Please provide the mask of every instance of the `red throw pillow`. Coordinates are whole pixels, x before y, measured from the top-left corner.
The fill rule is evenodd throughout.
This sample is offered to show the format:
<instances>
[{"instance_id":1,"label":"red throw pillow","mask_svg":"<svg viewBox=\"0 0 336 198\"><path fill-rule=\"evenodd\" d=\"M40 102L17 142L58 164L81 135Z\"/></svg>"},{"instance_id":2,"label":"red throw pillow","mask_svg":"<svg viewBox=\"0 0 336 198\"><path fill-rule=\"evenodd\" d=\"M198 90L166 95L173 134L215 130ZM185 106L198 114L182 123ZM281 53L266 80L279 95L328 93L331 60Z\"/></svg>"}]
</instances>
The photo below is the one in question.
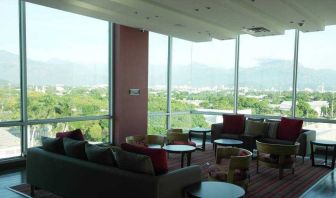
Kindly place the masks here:
<instances>
[{"instance_id":1,"label":"red throw pillow","mask_svg":"<svg viewBox=\"0 0 336 198\"><path fill-rule=\"evenodd\" d=\"M245 116L243 115L237 114L239 115L225 115L224 113L223 118L223 133L240 134L244 133Z\"/></svg>"},{"instance_id":2,"label":"red throw pillow","mask_svg":"<svg viewBox=\"0 0 336 198\"><path fill-rule=\"evenodd\" d=\"M277 138L279 139L292 141L295 142L299 135L300 135L303 123L303 120L291 119L283 117L282 117L280 122L279 125L277 133Z\"/></svg>"},{"instance_id":3,"label":"red throw pillow","mask_svg":"<svg viewBox=\"0 0 336 198\"><path fill-rule=\"evenodd\" d=\"M84 136L81 130L80 129L76 129L72 131L62 132L60 132L56 133L56 138L60 138L62 139L66 137L69 138L76 140L84 141L82 140L84 140Z\"/></svg>"},{"instance_id":4,"label":"red throw pillow","mask_svg":"<svg viewBox=\"0 0 336 198\"><path fill-rule=\"evenodd\" d=\"M122 149L126 151L141 154L146 155L150 157L156 174L157 175L163 174L168 172L168 168L167 157L166 151L160 148L151 148L133 145L125 143L122 143L121 146Z\"/></svg>"}]
</instances>

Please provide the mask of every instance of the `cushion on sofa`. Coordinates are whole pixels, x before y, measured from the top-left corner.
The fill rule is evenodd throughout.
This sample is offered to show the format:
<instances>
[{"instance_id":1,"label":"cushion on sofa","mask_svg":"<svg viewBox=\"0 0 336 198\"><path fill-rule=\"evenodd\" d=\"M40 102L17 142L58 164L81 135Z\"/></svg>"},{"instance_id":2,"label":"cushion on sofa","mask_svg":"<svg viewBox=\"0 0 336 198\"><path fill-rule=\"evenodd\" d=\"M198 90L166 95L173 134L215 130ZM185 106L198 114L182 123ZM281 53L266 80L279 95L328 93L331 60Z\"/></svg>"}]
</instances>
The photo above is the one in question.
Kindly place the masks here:
<instances>
[{"instance_id":1,"label":"cushion on sofa","mask_svg":"<svg viewBox=\"0 0 336 198\"><path fill-rule=\"evenodd\" d=\"M187 145L196 147L196 143L192 141L173 141L169 144L174 145Z\"/></svg>"},{"instance_id":2,"label":"cushion on sofa","mask_svg":"<svg viewBox=\"0 0 336 198\"><path fill-rule=\"evenodd\" d=\"M110 147L101 146L89 144L85 144L85 151L88 161L89 161L101 164L113 166L116 166L116 162L115 161L114 156Z\"/></svg>"},{"instance_id":3,"label":"cushion on sofa","mask_svg":"<svg viewBox=\"0 0 336 198\"><path fill-rule=\"evenodd\" d=\"M301 132L302 127L303 123L303 120L291 119L283 117L282 117L279 125L277 134L277 138L283 140L296 141Z\"/></svg>"},{"instance_id":4,"label":"cushion on sofa","mask_svg":"<svg viewBox=\"0 0 336 198\"><path fill-rule=\"evenodd\" d=\"M120 149L116 149L113 153L116 160L117 164L120 169L141 173L152 175L155 175L155 173L153 165L150 157L145 155L129 152Z\"/></svg>"},{"instance_id":5,"label":"cushion on sofa","mask_svg":"<svg viewBox=\"0 0 336 198\"><path fill-rule=\"evenodd\" d=\"M166 151L160 148L149 148L135 145L124 143L122 145L121 143L121 148L125 150L126 151L141 154L145 155L150 157L153 165L154 170L156 175L163 174L168 172L168 168L167 157Z\"/></svg>"},{"instance_id":6,"label":"cushion on sofa","mask_svg":"<svg viewBox=\"0 0 336 198\"><path fill-rule=\"evenodd\" d=\"M42 144L42 148L47 151L60 154L65 154L64 148L63 145L63 140L60 138L53 138L42 136L41 139Z\"/></svg>"},{"instance_id":7,"label":"cushion on sofa","mask_svg":"<svg viewBox=\"0 0 336 198\"><path fill-rule=\"evenodd\" d=\"M223 133L240 134L241 134L244 132L245 116L243 115L238 114L236 115L228 115L224 114L223 117Z\"/></svg>"},{"instance_id":8,"label":"cushion on sofa","mask_svg":"<svg viewBox=\"0 0 336 198\"><path fill-rule=\"evenodd\" d=\"M87 160L87 157L85 151L85 144L87 143L86 141L82 141L76 140L69 138L65 137L64 139L63 137L63 142L65 153L68 156L84 160Z\"/></svg>"},{"instance_id":9,"label":"cushion on sofa","mask_svg":"<svg viewBox=\"0 0 336 198\"><path fill-rule=\"evenodd\" d=\"M60 132L56 133L56 137L58 138L62 138L61 139L66 137L69 138L77 140L84 140L84 136L81 130L80 129L76 129L72 131L62 132Z\"/></svg>"},{"instance_id":10,"label":"cushion on sofa","mask_svg":"<svg viewBox=\"0 0 336 198\"><path fill-rule=\"evenodd\" d=\"M256 137L257 136L265 136L267 132L268 128L268 123L257 121L250 120L246 120L245 125L245 130L244 135Z\"/></svg>"},{"instance_id":11,"label":"cushion on sofa","mask_svg":"<svg viewBox=\"0 0 336 198\"><path fill-rule=\"evenodd\" d=\"M279 125L280 122L278 121L266 121L267 124L268 122L268 129L266 135L267 137L272 138L277 138L277 133Z\"/></svg>"}]
</instances>

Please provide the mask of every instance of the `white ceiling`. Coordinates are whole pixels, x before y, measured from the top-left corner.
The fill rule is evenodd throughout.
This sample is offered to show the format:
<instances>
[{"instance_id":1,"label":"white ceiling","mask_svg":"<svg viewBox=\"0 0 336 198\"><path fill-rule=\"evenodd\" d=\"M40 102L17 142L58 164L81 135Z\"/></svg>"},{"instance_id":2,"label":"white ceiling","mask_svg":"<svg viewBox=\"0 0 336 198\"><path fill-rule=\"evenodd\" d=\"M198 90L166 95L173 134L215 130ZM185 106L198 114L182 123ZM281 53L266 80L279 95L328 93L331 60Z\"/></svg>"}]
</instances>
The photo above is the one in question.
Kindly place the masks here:
<instances>
[{"instance_id":1,"label":"white ceiling","mask_svg":"<svg viewBox=\"0 0 336 198\"><path fill-rule=\"evenodd\" d=\"M59 9L89 16L137 28L164 34L196 42L209 41L213 38L218 39L229 39L234 38L239 34L248 33L255 36L262 36L283 34L285 30L296 28L304 32L311 31L318 31L323 30L326 25L336 25L336 0L26 0L26 1ZM246 29L262 27L270 31L268 32L251 32Z\"/></svg>"}]
</instances>

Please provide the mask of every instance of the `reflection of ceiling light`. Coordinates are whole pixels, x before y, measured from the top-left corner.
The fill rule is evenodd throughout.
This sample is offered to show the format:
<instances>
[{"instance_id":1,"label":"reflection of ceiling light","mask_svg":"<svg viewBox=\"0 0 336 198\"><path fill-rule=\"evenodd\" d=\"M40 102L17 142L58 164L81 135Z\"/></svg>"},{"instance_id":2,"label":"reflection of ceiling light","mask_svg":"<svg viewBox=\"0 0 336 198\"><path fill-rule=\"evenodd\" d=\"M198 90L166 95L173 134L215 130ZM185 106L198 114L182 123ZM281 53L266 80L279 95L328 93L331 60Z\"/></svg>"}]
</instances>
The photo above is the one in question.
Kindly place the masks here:
<instances>
[{"instance_id":1,"label":"reflection of ceiling light","mask_svg":"<svg viewBox=\"0 0 336 198\"><path fill-rule=\"evenodd\" d=\"M262 27L254 27L250 28L244 28L241 30L247 33L252 34L264 32L270 32L270 30L266 28Z\"/></svg>"}]
</instances>

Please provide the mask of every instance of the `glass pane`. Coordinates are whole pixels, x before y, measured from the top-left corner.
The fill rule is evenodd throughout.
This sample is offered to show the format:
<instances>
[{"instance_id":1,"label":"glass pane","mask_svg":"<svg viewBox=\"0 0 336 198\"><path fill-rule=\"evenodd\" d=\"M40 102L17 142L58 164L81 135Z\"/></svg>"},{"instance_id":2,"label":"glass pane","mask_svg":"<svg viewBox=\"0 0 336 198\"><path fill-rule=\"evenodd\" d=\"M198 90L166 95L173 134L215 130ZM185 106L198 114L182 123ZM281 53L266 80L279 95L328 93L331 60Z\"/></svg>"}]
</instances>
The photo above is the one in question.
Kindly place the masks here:
<instances>
[{"instance_id":1,"label":"glass pane","mask_svg":"<svg viewBox=\"0 0 336 198\"><path fill-rule=\"evenodd\" d=\"M189 111L193 108L193 103L190 97L191 87L192 65L192 44L191 42L175 38L173 39L172 60L172 83L171 81L172 87L172 112Z\"/></svg>"},{"instance_id":2,"label":"glass pane","mask_svg":"<svg viewBox=\"0 0 336 198\"><path fill-rule=\"evenodd\" d=\"M21 128L19 127L1 127L0 130L0 159L6 158L13 157L21 156Z\"/></svg>"},{"instance_id":3,"label":"glass pane","mask_svg":"<svg viewBox=\"0 0 336 198\"><path fill-rule=\"evenodd\" d=\"M190 98L197 110L208 111L215 111L220 110L232 113L234 108L234 78L235 56L235 40L226 40L224 41L214 40L210 42L193 43L192 48L192 77L191 81L192 93L190 93Z\"/></svg>"},{"instance_id":4,"label":"glass pane","mask_svg":"<svg viewBox=\"0 0 336 198\"><path fill-rule=\"evenodd\" d=\"M28 113L29 119L36 119L55 118L75 116L104 115L108 114L108 22L33 4L27 2L26 6L27 14L27 68L28 90Z\"/></svg>"},{"instance_id":5,"label":"glass pane","mask_svg":"<svg viewBox=\"0 0 336 198\"><path fill-rule=\"evenodd\" d=\"M336 124L330 123L318 123L308 122L304 122L304 124L303 128L305 129L309 129L316 130L316 139L321 140L331 140L336 141L336 132L335 134L336 128Z\"/></svg>"},{"instance_id":6,"label":"glass pane","mask_svg":"<svg viewBox=\"0 0 336 198\"><path fill-rule=\"evenodd\" d=\"M18 1L12 0L0 0L0 28L1 26L0 35L0 121L20 120L20 68L19 45L19 22L18 5Z\"/></svg>"},{"instance_id":7,"label":"glass pane","mask_svg":"<svg viewBox=\"0 0 336 198\"><path fill-rule=\"evenodd\" d=\"M238 108L240 113L249 114L287 116L291 115L293 72L294 42L295 34L294 29L289 31L286 31L284 35L263 37L254 37L250 35L242 35L240 40L239 81L239 93Z\"/></svg>"},{"instance_id":8,"label":"glass pane","mask_svg":"<svg viewBox=\"0 0 336 198\"><path fill-rule=\"evenodd\" d=\"M56 123L36 125L32 125L28 126L28 147L41 146L41 136L55 137L57 132L68 131L80 128L84 134L85 140L95 143L108 142L109 140L108 120L95 120L91 121L68 122L64 123Z\"/></svg>"},{"instance_id":9,"label":"glass pane","mask_svg":"<svg viewBox=\"0 0 336 198\"><path fill-rule=\"evenodd\" d=\"M191 114L182 114L180 115L172 115L171 118L171 128L181 128L185 131L188 131L191 127L192 129L192 119Z\"/></svg>"},{"instance_id":10,"label":"glass pane","mask_svg":"<svg viewBox=\"0 0 336 198\"><path fill-rule=\"evenodd\" d=\"M161 116L152 115L148 116L148 132L146 133L153 135L151 134L155 135L158 134L162 135L166 135L167 130L166 127L166 116Z\"/></svg>"},{"instance_id":11,"label":"glass pane","mask_svg":"<svg viewBox=\"0 0 336 198\"><path fill-rule=\"evenodd\" d=\"M168 42L168 36L158 34L150 32L149 35L149 54L148 83L149 88L148 99L148 112L167 112L167 74Z\"/></svg>"},{"instance_id":12,"label":"glass pane","mask_svg":"<svg viewBox=\"0 0 336 198\"><path fill-rule=\"evenodd\" d=\"M305 33L300 32L299 51L298 83L297 86L298 91L297 96L296 117L319 118L335 119L336 108L334 108L335 103L336 79L336 59L335 55L336 47L336 26L327 26L324 31Z\"/></svg>"}]
</instances>

